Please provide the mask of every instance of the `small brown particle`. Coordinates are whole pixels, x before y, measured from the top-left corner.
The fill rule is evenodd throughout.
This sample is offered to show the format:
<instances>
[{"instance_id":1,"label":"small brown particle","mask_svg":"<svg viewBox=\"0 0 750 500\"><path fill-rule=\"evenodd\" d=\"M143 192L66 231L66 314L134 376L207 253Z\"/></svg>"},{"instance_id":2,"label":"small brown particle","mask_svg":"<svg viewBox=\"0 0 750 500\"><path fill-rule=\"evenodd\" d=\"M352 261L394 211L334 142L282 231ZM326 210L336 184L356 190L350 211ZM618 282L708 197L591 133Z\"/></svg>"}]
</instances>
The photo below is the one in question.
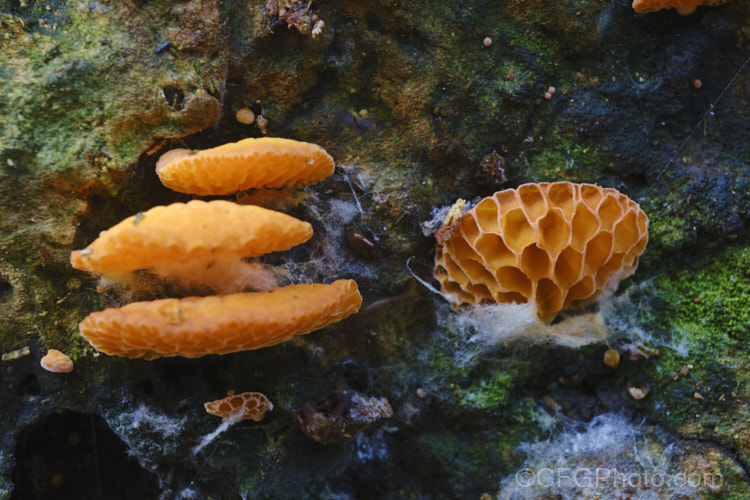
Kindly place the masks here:
<instances>
[{"instance_id":1,"label":"small brown particle","mask_svg":"<svg viewBox=\"0 0 750 500\"><path fill-rule=\"evenodd\" d=\"M82 440L82 435L77 431L72 431L68 434L67 439L68 443L72 446L75 446L79 444Z\"/></svg>"},{"instance_id":2,"label":"small brown particle","mask_svg":"<svg viewBox=\"0 0 750 500\"><path fill-rule=\"evenodd\" d=\"M58 488L62 487L65 481L64 479L64 475L62 473L58 472L53 474L50 478L50 483L54 488Z\"/></svg>"},{"instance_id":3,"label":"small brown particle","mask_svg":"<svg viewBox=\"0 0 750 500\"><path fill-rule=\"evenodd\" d=\"M702 81L699 79L695 79L693 82L693 84L694 88L698 89L702 87Z\"/></svg>"},{"instance_id":4,"label":"small brown particle","mask_svg":"<svg viewBox=\"0 0 750 500\"><path fill-rule=\"evenodd\" d=\"M633 399L639 400L644 398L646 395L642 389L636 387L632 387L627 390Z\"/></svg>"},{"instance_id":5,"label":"small brown particle","mask_svg":"<svg viewBox=\"0 0 750 500\"><path fill-rule=\"evenodd\" d=\"M323 401L304 405L297 411L297 418L304 433L315 441L323 444L340 443L352 438L355 434L371 423L382 418L388 418L392 416L392 409L387 399L368 396L352 391L346 390L331 394Z\"/></svg>"},{"instance_id":6,"label":"small brown particle","mask_svg":"<svg viewBox=\"0 0 750 500\"><path fill-rule=\"evenodd\" d=\"M543 399L545 406L550 410L555 413L561 412L562 408L553 398L548 395L544 395L542 399Z\"/></svg>"},{"instance_id":7,"label":"small brown particle","mask_svg":"<svg viewBox=\"0 0 750 500\"><path fill-rule=\"evenodd\" d=\"M619 364L620 354L618 350L610 347L605 351L603 359L604 364L614 368Z\"/></svg>"},{"instance_id":8,"label":"small brown particle","mask_svg":"<svg viewBox=\"0 0 750 500\"><path fill-rule=\"evenodd\" d=\"M238 110L235 115L236 120L241 123L248 125L252 124L255 120L255 115L251 109L245 107Z\"/></svg>"},{"instance_id":9,"label":"small brown particle","mask_svg":"<svg viewBox=\"0 0 750 500\"><path fill-rule=\"evenodd\" d=\"M368 236L353 228L347 232L347 240L352 249L360 256L366 259L371 260L377 257L378 253L378 247Z\"/></svg>"},{"instance_id":10,"label":"small brown particle","mask_svg":"<svg viewBox=\"0 0 750 500\"><path fill-rule=\"evenodd\" d=\"M633 399L638 400L645 398L649 394L650 390L650 385L647 381L638 379L634 379L627 382L628 392Z\"/></svg>"},{"instance_id":11,"label":"small brown particle","mask_svg":"<svg viewBox=\"0 0 750 500\"><path fill-rule=\"evenodd\" d=\"M484 47L488 47L491 46L492 42L492 40L490 37L486 37L485 39L484 37L483 43L482 41Z\"/></svg>"},{"instance_id":12,"label":"small brown particle","mask_svg":"<svg viewBox=\"0 0 750 500\"><path fill-rule=\"evenodd\" d=\"M683 376L687 376L692 368L694 367L690 364L691 365L685 365L681 368L680 373Z\"/></svg>"},{"instance_id":13,"label":"small brown particle","mask_svg":"<svg viewBox=\"0 0 750 500\"><path fill-rule=\"evenodd\" d=\"M262 134L266 135L266 128L268 124L268 120L260 114L257 118L257 123L258 127Z\"/></svg>"}]
</instances>

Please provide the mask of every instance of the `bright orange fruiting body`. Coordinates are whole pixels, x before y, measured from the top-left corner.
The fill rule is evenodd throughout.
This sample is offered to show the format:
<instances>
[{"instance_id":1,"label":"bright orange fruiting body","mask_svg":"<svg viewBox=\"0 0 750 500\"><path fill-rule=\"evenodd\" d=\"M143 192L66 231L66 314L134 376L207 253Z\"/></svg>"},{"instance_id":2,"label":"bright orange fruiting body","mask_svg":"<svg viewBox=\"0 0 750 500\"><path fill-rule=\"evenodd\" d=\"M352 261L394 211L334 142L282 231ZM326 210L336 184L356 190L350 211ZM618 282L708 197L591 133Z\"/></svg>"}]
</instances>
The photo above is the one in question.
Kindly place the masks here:
<instances>
[{"instance_id":1,"label":"bright orange fruiting body","mask_svg":"<svg viewBox=\"0 0 750 500\"><path fill-rule=\"evenodd\" d=\"M731 0L634 0L632 5L634 10L640 13L654 12L663 9L675 8L681 14L686 15L694 12L697 7L702 5L709 6L716 6L726 3Z\"/></svg>"},{"instance_id":2,"label":"bright orange fruiting body","mask_svg":"<svg viewBox=\"0 0 750 500\"><path fill-rule=\"evenodd\" d=\"M49 349L46 355L41 359L40 364L45 370L55 373L68 373L72 372L74 368L74 364L71 358L59 350L53 349Z\"/></svg>"},{"instance_id":3,"label":"bright orange fruiting body","mask_svg":"<svg viewBox=\"0 0 750 500\"><path fill-rule=\"evenodd\" d=\"M108 309L90 314L79 324L81 334L99 351L112 355L150 359L165 356L199 357L209 354L223 354L272 346L295 336L311 332L338 321L358 311L361 304L361 298L354 280L338 280L331 284L298 284L263 292L169 299L132 303L118 309Z\"/></svg>"},{"instance_id":4,"label":"bright orange fruiting body","mask_svg":"<svg viewBox=\"0 0 750 500\"><path fill-rule=\"evenodd\" d=\"M580 307L597 299L603 291L633 273L648 240L648 218L636 203L618 191L589 184L557 183L527 184L500 192L482 200L462 217L454 234L436 249L435 277L441 284L442 290L457 306L514 302L518 303L535 302L541 318L549 322L561 311L570 307Z\"/></svg>"},{"instance_id":5,"label":"bright orange fruiting body","mask_svg":"<svg viewBox=\"0 0 750 500\"><path fill-rule=\"evenodd\" d=\"M208 413L227 419L233 418L246 419L251 419L255 421L260 421L264 418L265 413L273 409L273 405L264 394L257 392L246 392L233 395L214 401L205 403L204 407Z\"/></svg>"},{"instance_id":6,"label":"bright orange fruiting body","mask_svg":"<svg viewBox=\"0 0 750 500\"><path fill-rule=\"evenodd\" d=\"M178 149L170 151L161 156L156 165L156 172L163 184L174 191L202 196L211 195L226 195L250 189L272 189L300 187L315 183L331 175L334 170L334 161L322 147L313 144L281 138L248 138L235 143L230 143L214 148L195 152L187 149Z\"/></svg>"},{"instance_id":7,"label":"bright orange fruiting body","mask_svg":"<svg viewBox=\"0 0 750 500\"><path fill-rule=\"evenodd\" d=\"M177 203L167 206L159 206L124 220L103 233L85 249L72 252L71 261L74 268L92 272L109 273L148 269L163 263L177 263L200 259L209 259L224 255L235 255L239 257L253 257L276 251L283 251L308 240L312 235L312 227L307 223L285 214L255 206L243 206L221 200L207 202L194 200L187 203Z\"/></svg>"}]
</instances>

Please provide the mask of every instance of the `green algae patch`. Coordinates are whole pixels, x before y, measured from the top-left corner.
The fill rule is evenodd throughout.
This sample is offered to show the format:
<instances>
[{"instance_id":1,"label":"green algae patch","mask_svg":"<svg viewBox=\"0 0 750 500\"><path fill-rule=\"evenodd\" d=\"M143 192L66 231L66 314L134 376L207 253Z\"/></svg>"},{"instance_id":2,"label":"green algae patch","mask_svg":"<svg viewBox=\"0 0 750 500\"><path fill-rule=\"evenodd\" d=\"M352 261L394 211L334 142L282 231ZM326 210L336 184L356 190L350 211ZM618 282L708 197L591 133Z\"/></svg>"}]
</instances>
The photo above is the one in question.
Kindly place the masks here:
<instances>
[{"instance_id":1,"label":"green algae patch","mask_svg":"<svg viewBox=\"0 0 750 500\"><path fill-rule=\"evenodd\" d=\"M571 133L564 133L554 128L546 132L544 136L535 138L530 135L529 144L538 152L522 153L519 158L524 171L523 178L529 182L540 182L544 181L553 182L561 181L599 183L606 179L604 172L612 165L607 159L606 155L601 153L598 146L577 138Z\"/></svg>"},{"instance_id":2,"label":"green algae patch","mask_svg":"<svg viewBox=\"0 0 750 500\"><path fill-rule=\"evenodd\" d=\"M462 430L460 424L448 429L435 428L426 430L409 443L408 454L412 456L422 479L431 482L423 484L427 491L435 491L434 485L438 483L445 496L458 498L477 497L488 491L494 491L501 478L520 465L526 457L516 450L521 442L537 440L543 431L536 418L537 413L534 402L529 398L520 398L510 406L502 419L498 422L493 422L491 429L475 431Z\"/></svg>"},{"instance_id":3,"label":"green algae patch","mask_svg":"<svg viewBox=\"0 0 750 500\"><path fill-rule=\"evenodd\" d=\"M643 310L639 313L642 326L665 335L665 345L661 346L659 355L647 361L628 365L621 372L623 384L630 377L641 377L651 384L650 394L644 400L631 402L634 407L645 406L648 412L667 428L689 436L715 440L736 451L744 465L750 464L750 434L745 423L750 416L750 409L745 401L750 393L750 370L746 353L750 323L750 255L747 246L731 246L713 255L687 262L675 261L668 266L668 272L657 275L649 286L650 305L640 301Z\"/></svg>"},{"instance_id":4,"label":"green algae patch","mask_svg":"<svg viewBox=\"0 0 750 500\"><path fill-rule=\"evenodd\" d=\"M458 402L459 406L468 409L472 409L488 411L492 412L497 411L507 404L510 396L510 391L512 387L513 379L509 374L497 371L491 374L489 377L476 380L466 389L461 390Z\"/></svg>"},{"instance_id":5,"label":"green algae patch","mask_svg":"<svg viewBox=\"0 0 750 500\"><path fill-rule=\"evenodd\" d=\"M736 157L727 155L712 155L710 151L704 151L698 154L686 155L672 159L660 169L659 175L649 186L641 205L650 218L650 245L655 245L665 250L672 251L700 244L705 234L712 238L736 239L743 231L745 222L750 215L750 168Z\"/></svg>"},{"instance_id":6,"label":"green algae patch","mask_svg":"<svg viewBox=\"0 0 750 500\"><path fill-rule=\"evenodd\" d=\"M706 257L703 262L693 264L669 274L658 276L654 283L665 306L665 319L671 331L683 332L691 344L702 349L720 350L726 348L744 346L750 329L750 248L741 246L729 248L715 257Z\"/></svg>"}]
</instances>

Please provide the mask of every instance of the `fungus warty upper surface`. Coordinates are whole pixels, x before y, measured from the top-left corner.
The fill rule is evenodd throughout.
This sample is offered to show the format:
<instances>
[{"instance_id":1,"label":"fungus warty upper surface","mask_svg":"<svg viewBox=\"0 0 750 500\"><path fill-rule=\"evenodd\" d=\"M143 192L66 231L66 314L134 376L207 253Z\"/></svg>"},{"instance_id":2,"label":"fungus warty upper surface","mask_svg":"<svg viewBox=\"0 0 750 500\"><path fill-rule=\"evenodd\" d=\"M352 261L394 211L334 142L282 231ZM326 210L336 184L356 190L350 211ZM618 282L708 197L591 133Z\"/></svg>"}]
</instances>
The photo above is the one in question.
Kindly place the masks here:
<instances>
[{"instance_id":1,"label":"fungus warty upper surface","mask_svg":"<svg viewBox=\"0 0 750 500\"><path fill-rule=\"evenodd\" d=\"M637 203L618 191L589 184L557 183L528 184L502 191L482 200L461 218L453 235L437 247L434 273L444 293L456 306L514 302L518 303L535 302L541 319L549 322L561 311L570 307L580 307L597 299L605 289L614 288L618 282L632 274L648 241L648 219Z\"/></svg>"},{"instance_id":2,"label":"fungus warty upper surface","mask_svg":"<svg viewBox=\"0 0 750 500\"><path fill-rule=\"evenodd\" d=\"M695 11L698 6L717 6L728 2L731 0L634 0L632 5L635 12L643 13L654 12L663 9L675 8L681 15L688 15Z\"/></svg>"},{"instance_id":3,"label":"fungus warty upper surface","mask_svg":"<svg viewBox=\"0 0 750 500\"><path fill-rule=\"evenodd\" d=\"M264 394L257 392L245 392L239 394L231 395L221 399L205 403L204 407L208 413L227 419L237 417L242 420L247 419L251 419L255 421L260 421L264 418L265 413L273 409L273 405Z\"/></svg>"},{"instance_id":4,"label":"fungus warty upper surface","mask_svg":"<svg viewBox=\"0 0 750 500\"><path fill-rule=\"evenodd\" d=\"M311 225L288 215L256 206L243 206L221 200L206 202L198 200L156 207L126 219L104 232L87 248L72 252L71 261L74 268L91 272L110 273L148 269L163 263L176 263L199 259L213 258L222 255L236 255L240 257L256 257L270 252L286 250L309 239L313 233Z\"/></svg>"},{"instance_id":5,"label":"fungus warty upper surface","mask_svg":"<svg viewBox=\"0 0 750 500\"><path fill-rule=\"evenodd\" d=\"M323 148L314 144L279 138L248 138L235 143L229 143L212 149L197 151L186 149L171 150L162 155L156 164L156 172L163 184L174 191L202 196L211 195L226 195L249 189L265 189L294 188L316 183L332 174L334 170L334 161Z\"/></svg>"},{"instance_id":6,"label":"fungus warty upper surface","mask_svg":"<svg viewBox=\"0 0 750 500\"><path fill-rule=\"evenodd\" d=\"M361 298L354 280L338 280L330 284L297 284L262 292L157 300L150 302L135 302L116 309L111 308L90 314L79 324L81 334L99 351L112 355L150 359L165 356L199 357L209 354L223 354L272 346L296 336L314 331L357 312L361 304Z\"/></svg>"}]
</instances>

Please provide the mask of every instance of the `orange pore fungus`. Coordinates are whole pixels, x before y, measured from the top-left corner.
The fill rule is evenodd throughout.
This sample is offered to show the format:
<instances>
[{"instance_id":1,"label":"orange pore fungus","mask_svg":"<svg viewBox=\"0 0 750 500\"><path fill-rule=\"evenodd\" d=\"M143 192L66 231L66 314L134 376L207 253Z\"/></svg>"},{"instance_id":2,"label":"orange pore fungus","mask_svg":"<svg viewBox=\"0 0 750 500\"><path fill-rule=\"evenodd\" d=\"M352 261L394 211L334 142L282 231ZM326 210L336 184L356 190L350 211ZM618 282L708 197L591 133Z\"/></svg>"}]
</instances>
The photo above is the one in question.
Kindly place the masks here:
<instances>
[{"instance_id":1,"label":"orange pore fungus","mask_svg":"<svg viewBox=\"0 0 750 500\"><path fill-rule=\"evenodd\" d=\"M147 269L166 263L172 264L200 259L211 259L223 255L235 255L239 257L253 257L276 251L286 250L309 239L313 232L310 224L281 213L255 206L242 206L227 201L219 200L207 202L195 200L186 203L177 203L167 206L159 206L126 219L104 232L87 248L72 252L71 262L74 268L92 272L111 273Z\"/></svg>"},{"instance_id":2,"label":"orange pore fungus","mask_svg":"<svg viewBox=\"0 0 750 500\"><path fill-rule=\"evenodd\" d=\"M171 150L161 156L156 165L156 172L163 184L174 191L198 195L226 195L250 189L265 189L299 187L315 183L331 175L334 170L334 161L322 147L313 144L281 138L248 138L235 143L229 143L212 149L197 151L186 149Z\"/></svg>"},{"instance_id":3,"label":"orange pore fungus","mask_svg":"<svg viewBox=\"0 0 750 500\"><path fill-rule=\"evenodd\" d=\"M634 0L632 6L635 11L639 13L645 13L657 11L663 9L675 8L680 14L685 15L691 14L697 7L702 5L709 6L716 6L726 3L731 0Z\"/></svg>"},{"instance_id":4,"label":"orange pore fungus","mask_svg":"<svg viewBox=\"0 0 750 500\"><path fill-rule=\"evenodd\" d=\"M340 320L358 311L362 300L354 280L338 280L331 284L298 284L263 292L156 300L151 302L135 302L118 309L112 308L90 314L79 324L81 334L99 351L112 355L150 359L165 356L199 357L209 354L223 354L266 347L288 340L297 335L308 333Z\"/></svg>"},{"instance_id":5,"label":"orange pore fungus","mask_svg":"<svg viewBox=\"0 0 750 500\"><path fill-rule=\"evenodd\" d=\"M251 419L255 421L260 421L264 418L265 413L273 409L273 405L264 394L257 392L246 392L239 394L231 395L221 399L205 403L204 406L208 413L227 419L236 419L238 420Z\"/></svg>"},{"instance_id":6,"label":"orange pore fungus","mask_svg":"<svg viewBox=\"0 0 750 500\"><path fill-rule=\"evenodd\" d=\"M459 220L455 232L445 242L439 242L436 252L435 277L441 283L442 291L456 306L513 302L518 303L535 302L540 318L549 322L561 311L570 307L580 307L597 299L603 290L615 287L620 280L632 274L648 241L648 218L636 203L618 191L589 184L555 183L526 184L514 189L504 190L482 200Z\"/></svg>"}]
</instances>

